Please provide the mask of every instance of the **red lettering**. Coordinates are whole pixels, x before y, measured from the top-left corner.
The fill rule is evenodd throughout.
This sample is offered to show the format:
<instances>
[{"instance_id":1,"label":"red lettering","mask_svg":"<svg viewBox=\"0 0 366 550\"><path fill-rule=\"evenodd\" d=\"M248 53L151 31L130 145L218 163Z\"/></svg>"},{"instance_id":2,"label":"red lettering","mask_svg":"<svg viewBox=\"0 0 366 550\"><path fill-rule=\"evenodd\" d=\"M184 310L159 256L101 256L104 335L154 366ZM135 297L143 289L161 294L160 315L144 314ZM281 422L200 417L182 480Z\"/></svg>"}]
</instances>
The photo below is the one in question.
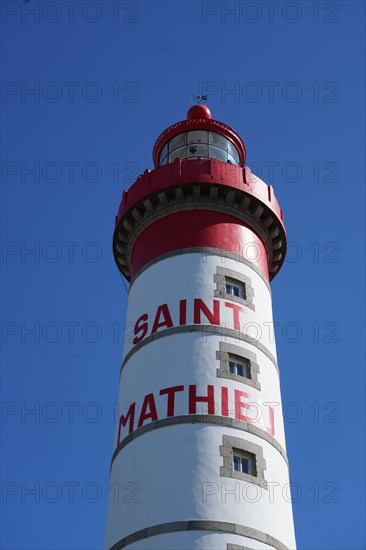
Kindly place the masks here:
<instances>
[{"instance_id":1,"label":"red lettering","mask_svg":"<svg viewBox=\"0 0 366 550\"><path fill-rule=\"evenodd\" d=\"M185 300L180 300L179 305L179 324L182 325L186 325L186 321L187 305L187 300L183 299Z\"/></svg>"},{"instance_id":2,"label":"red lettering","mask_svg":"<svg viewBox=\"0 0 366 550\"><path fill-rule=\"evenodd\" d=\"M197 298L194 301L194 324L201 324L201 311L205 315L211 325L220 325L220 304L218 300L213 300L213 312L209 310L209 309L201 299Z\"/></svg>"},{"instance_id":3,"label":"red lettering","mask_svg":"<svg viewBox=\"0 0 366 550\"><path fill-rule=\"evenodd\" d=\"M117 445L119 445L120 441L122 427L125 427L129 418L129 430L128 434L132 432L134 428L135 408L135 403L132 403L129 408L126 416L121 415L119 421L119 427L118 432Z\"/></svg>"},{"instance_id":4,"label":"red lettering","mask_svg":"<svg viewBox=\"0 0 366 550\"><path fill-rule=\"evenodd\" d=\"M150 394L146 395L144 399L138 424L138 428L139 428L143 425L144 421L150 418L151 418L152 421L156 421L158 418L155 403L154 396L151 392Z\"/></svg>"},{"instance_id":5,"label":"red lettering","mask_svg":"<svg viewBox=\"0 0 366 550\"><path fill-rule=\"evenodd\" d=\"M173 323L171 317L168 306L167 304L163 304L158 307L155 319L151 333L154 334L159 328L164 327L169 328L173 327ZM163 319L164 320L160 321L160 317L162 315Z\"/></svg>"},{"instance_id":6,"label":"red lettering","mask_svg":"<svg viewBox=\"0 0 366 550\"><path fill-rule=\"evenodd\" d=\"M229 308L233 309L233 323L234 329L240 331L240 327L239 312L244 312L244 308L239 305L235 304L231 302L225 302L224 305Z\"/></svg>"},{"instance_id":7,"label":"red lettering","mask_svg":"<svg viewBox=\"0 0 366 550\"><path fill-rule=\"evenodd\" d=\"M207 392L208 390L207 396L197 396L196 391L197 388L196 385L189 385L189 414L196 414L196 406L197 402L206 402L208 405L208 414L215 414L214 390L214 385L207 385Z\"/></svg>"},{"instance_id":8,"label":"red lettering","mask_svg":"<svg viewBox=\"0 0 366 550\"><path fill-rule=\"evenodd\" d=\"M247 422L251 422L251 419L242 413L243 408L248 410L251 407L246 403L242 402L241 398L250 398L250 395L247 393L239 390L235 390L235 418L238 420L246 421Z\"/></svg>"},{"instance_id":9,"label":"red lettering","mask_svg":"<svg viewBox=\"0 0 366 550\"><path fill-rule=\"evenodd\" d=\"M136 344L140 342L145 336L147 332L148 328L148 322L147 324L148 317L147 313L140 316L140 317L136 322L134 327L134 331L135 337L133 340L133 343ZM140 331L142 335L138 336L138 334Z\"/></svg>"},{"instance_id":10,"label":"red lettering","mask_svg":"<svg viewBox=\"0 0 366 550\"><path fill-rule=\"evenodd\" d=\"M222 387L221 390L221 410L222 416L229 416L228 405L228 388L226 387Z\"/></svg>"},{"instance_id":11,"label":"red lettering","mask_svg":"<svg viewBox=\"0 0 366 550\"><path fill-rule=\"evenodd\" d=\"M170 417L174 416L175 398L175 393L184 390L184 385L180 385L182 386L178 386L170 387L160 390L160 395L168 395L167 404L167 416Z\"/></svg>"},{"instance_id":12,"label":"red lettering","mask_svg":"<svg viewBox=\"0 0 366 550\"><path fill-rule=\"evenodd\" d=\"M266 424L264 420L264 411L263 414L260 420L260 424L262 425L266 432L273 436L275 435L274 414L274 407L273 407L269 405L269 428ZM264 405L262 403L262 409L264 409Z\"/></svg>"},{"instance_id":13,"label":"red lettering","mask_svg":"<svg viewBox=\"0 0 366 550\"><path fill-rule=\"evenodd\" d=\"M274 416L274 411L273 407L270 406L269 409L269 418L270 428L267 429L268 433L269 433L273 436L275 435Z\"/></svg>"}]
</instances>

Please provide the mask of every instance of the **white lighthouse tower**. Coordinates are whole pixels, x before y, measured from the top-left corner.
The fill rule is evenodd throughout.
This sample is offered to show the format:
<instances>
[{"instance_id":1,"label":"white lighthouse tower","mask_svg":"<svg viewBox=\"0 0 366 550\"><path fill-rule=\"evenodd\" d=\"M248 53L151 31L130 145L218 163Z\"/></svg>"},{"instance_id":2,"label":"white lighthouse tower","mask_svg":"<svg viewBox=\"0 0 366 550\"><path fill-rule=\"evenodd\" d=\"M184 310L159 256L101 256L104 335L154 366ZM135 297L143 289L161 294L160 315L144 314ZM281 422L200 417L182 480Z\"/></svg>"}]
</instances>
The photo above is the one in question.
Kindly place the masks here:
<instances>
[{"instance_id":1,"label":"white lighthouse tower","mask_svg":"<svg viewBox=\"0 0 366 550\"><path fill-rule=\"evenodd\" d=\"M245 168L245 147L239 135L227 125L212 119L209 108L199 103L188 111L187 119L172 125L160 135L155 144L153 154L155 168L144 172L123 196L116 221L113 248L119 270L130 283L126 336L120 376L119 415L111 466L111 482L106 543L106 550L135 549L163 550L188 549L226 550L291 549L296 548L289 483L289 471L282 414L279 374L273 330L270 282L280 269L286 252L286 238L282 212L271 188Z\"/></svg>"}]
</instances>

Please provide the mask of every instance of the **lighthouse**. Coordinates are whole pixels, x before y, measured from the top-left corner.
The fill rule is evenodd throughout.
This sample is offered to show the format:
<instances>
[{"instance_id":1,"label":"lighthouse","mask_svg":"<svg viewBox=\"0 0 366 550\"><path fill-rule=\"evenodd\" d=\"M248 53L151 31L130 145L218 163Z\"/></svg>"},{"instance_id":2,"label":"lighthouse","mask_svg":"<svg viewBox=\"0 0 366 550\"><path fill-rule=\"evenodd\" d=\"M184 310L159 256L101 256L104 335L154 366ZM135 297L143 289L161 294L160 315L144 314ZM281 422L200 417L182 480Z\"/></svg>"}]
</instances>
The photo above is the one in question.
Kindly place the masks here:
<instances>
[{"instance_id":1,"label":"lighthouse","mask_svg":"<svg viewBox=\"0 0 366 550\"><path fill-rule=\"evenodd\" d=\"M116 219L113 243L114 256L120 273L130 282L124 349L120 372L117 424L111 466L106 542L105 550L169 550L182 549L222 550L295 549L290 480L280 393L280 371L276 356L270 282L280 271L286 252L286 237L282 212L272 188L245 167L246 153L244 142L233 128L213 118L207 106L199 103L189 109L186 119L172 125L161 133L153 148L154 170L147 169L123 195Z\"/></svg>"}]
</instances>

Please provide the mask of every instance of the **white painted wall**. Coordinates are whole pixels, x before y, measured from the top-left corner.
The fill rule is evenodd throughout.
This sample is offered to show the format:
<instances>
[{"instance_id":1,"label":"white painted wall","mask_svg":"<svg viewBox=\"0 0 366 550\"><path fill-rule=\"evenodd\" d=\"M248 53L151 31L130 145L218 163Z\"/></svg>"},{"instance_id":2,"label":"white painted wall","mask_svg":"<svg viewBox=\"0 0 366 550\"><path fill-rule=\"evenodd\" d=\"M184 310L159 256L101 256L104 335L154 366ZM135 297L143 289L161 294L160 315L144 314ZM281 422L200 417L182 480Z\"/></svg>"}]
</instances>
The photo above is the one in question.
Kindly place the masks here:
<instances>
[{"instance_id":1,"label":"white painted wall","mask_svg":"<svg viewBox=\"0 0 366 550\"><path fill-rule=\"evenodd\" d=\"M238 429L222 426L203 424L180 424L154 430L137 437L119 452L113 464L111 472L111 485L120 488L118 499L114 490L110 494L106 545L107 549L124 537L146 527L172 522L190 520L205 520L235 523L270 534L291 549L295 549L295 543L291 504L289 500L289 476L286 461L274 446L260 437ZM229 396L237 389L249 393L255 402L275 404L275 440L285 449L285 442L278 371L267 355L252 344L226 337L225 341L242 347L256 354L260 370L260 391L244 383L217 377L216 370L220 366L216 357L221 335L187 332L160 338L138 347L128 360L122 372L119 399L120 414L126 414L130 402L136 402L137 421L144 395L154 393L159 419L167 417L167 397L158 395L161 389L184 384L185 391L175 395L175 415L188 415L188 386L195 383L206 394L207 385L214 385L220 415L220 390L222 386L229 387ZM143 312L149 314L151 328L157 306L167 302L178 327L178 303L180 299L188 299L187 322L191 325L193 317L190 308L194 298L202 298L208 305L214 298L214 276L217 266L235 270L251 278L254 293L255 312L247 308L245 312L245 322L252 322L262 331L260 342L276 357L275 343L268 323L272 323L271 295L267 285L255 271L240 262L215 256L202 257L199 253L172 257L158 262L143 272L130 289L127 322L134 323ZM224 463L219 451L223 435L238 437L261 446L266 463L265 478L270 486L269 490L237 480L220 476L220 467ZM229 542L255 549L273 548L257 541L236 535L198 531L167 534L149 538L129 546L129 548L153 549L184 548L214 549L225 548ZM123 357L135 346L127 341ZM230 328L231 318L223 313L223 320ZM128 497L129 487L134 487L133 502ZM260 411L268 418L268 405ZM203 405L202 414L207 413ZM234 409L232 401L229 409ZM225 493L234 490L234 494Z\"/></svg>"},{"instance_id":2,"label":"white painted wall","mask_svg":"<svg viewBox=\"0 0 366 550\"><path fill-rule=\"evenodd\" d=\"M247 349L256 354L260 370L259 379L261 390L259 391L251 386L233 380L217 377L216 372L220 362L216 358L216 352L222 339L219 335L201 335L201 333L183 333L156 340L144 346L132 355L122 370L119 397L120 414L125 414L131 402L136 402L137 419L145 394L154 393L159 419L167 417L167 396L159 396L159 391L164 388L181 385L185 385L185 391L176 393L175 402L176 415L188 415L188 386L193 384L200 386L202 395L207 393L207 385L213 385L215 389L215 399L218 415L221 408L221 386L229 387L229 398L233 397L234 389L244 391L253 396L253 403L259 403L258 407L253 406L253 421L260 415L267 421L269 408L265 403L271 403L274 409L275 439L285 448L285 443L278 372L271 360L261 351L254 346L231 338L226 338L224 342ZM231 417L235 417L234 404L232 399L229 408ZM202 413L207 414L207 405L202 403ZM261 429L261 420L253 423ZM128 427L123 431L127 435Z\"/></svg>"},{"instance_id":3,"label":"white painted wall","mask_svg":"<svg viewBox=\"0 0 366 550\"><path fill-rule=\"evenodd\" d=\"M183 520L214 520L240 524L271 534L290 548L295 548L293 533L291 505L287 498L288 476L287 464L281 455L268 443L251 434L240 432L232 428L209 425L195 424L166 427L147 433L127 445L114 461L111 476L111 483L134 483L139 490L133 497L139 501L132 504L122 491L119 502L110 503L107 547L129 534L149 526ZM265 478L273 486L271 491L219 475L222 458L218 452L224 434L243 438L262 446L266 464ZM151 548L155 548L152 541Z\"/></svg>"},{"instance_id":4,"label":"white painted wall","mask_svg":"<svg viewBox=\"0 0 366 550\"><path fill-rule=\"evenodd\" d=\"M158 306L164 303L168 304L174 324L178 326L179 308L179 299L187 299L187 324L193 323L193 298L200 298L208 305L213 303L215 286L214 275L218 266L237 271L251 278L255 293L255 311L247 308L243 317L243 327L244 333L255 338L259 338L264 346L275 356L276 352L274 339L271 338L272 308L271 293L263 280L254 270L238 261L219 256L208 256L197 253L195 254L185 254L174 256L156 263L140 274L130 288L127 321L128 326L132 327L140 316L146 312L149 316L149 335ZM221 324L229 328L233 328L232 310L224 307L225 299L220 299L222 306ZM131 341L125 341L124 356L135 346ZM132 335L129 327L128 334Z\"/></svg>"}]
</instances>

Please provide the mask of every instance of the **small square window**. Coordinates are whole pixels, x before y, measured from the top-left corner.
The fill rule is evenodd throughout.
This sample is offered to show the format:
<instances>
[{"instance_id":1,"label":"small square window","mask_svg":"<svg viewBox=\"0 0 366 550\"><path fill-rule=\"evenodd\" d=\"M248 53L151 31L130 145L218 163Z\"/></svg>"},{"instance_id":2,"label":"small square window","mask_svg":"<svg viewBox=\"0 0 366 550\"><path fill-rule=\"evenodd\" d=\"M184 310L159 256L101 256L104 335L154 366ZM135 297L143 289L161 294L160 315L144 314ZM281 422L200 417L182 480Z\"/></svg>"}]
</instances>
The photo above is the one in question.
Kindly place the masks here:
<instances>
[{"instance_id":1,"label":"small square window","mask_svg":"<svg viewBox=\"0 0 366 550\"><path fill-rule=\"evenodd\" d=\"M233 470L242 473L254 476L256 476L256 470L255 463L256 459L254 454L236 449L233 449Z\"/></svg>"},{"instance_id":2,"label":"small square window","mask_svg":"<svg viewBox=\"0 0 366 550\"><path fill-rule=\"evenodd\" d=\"M263 456L263 448L259 445L250 442L238 437L229 436L224 434L222 437L222 444L220 447L220 455L223 461L220 471L220 476L236 479L258 485L267 490L268 486L266 479L265 481L264 473L266 469L266 462Z\"/></svg>"},{"instance_id":3,"label":"small square window","mask_svg":"<svg viewBox=\"0 0 366 550\"><path fill-rule=\"evenodd\" d=\"M182 147L175 149L169 156L169 163L171 163L177 158L185 159L186 157L186 147Z\"/></svg>"},{"instance_id":4,"label":"small square window","mask_svg":"<svg viewBox=\"0 0 366 550\"><path fill-rule=\"evenodd\" d=\"M235 161L237 160L229 153L228 154L228 159L227 163L228 162L231 164L238 165L239 163L239 161Z\"/></svg>"},{"instance_id":5,"label":"small square window","mask_svg":"<svg viewBox=\"0 0 366 550\"><path fill-rule=\"evenodd\" d=\"M188 144L208 144L208 132L206 131L192 131L188 132Z\"/></svg>"},{"instance_id":6,"label":"small square window","mask_svg":"<svg viewBox=\"0 0 366 550\"><path fill-rule=\"evenodd\" d=\"M239 163L239 155L237 150L235 146L230 142L228 142L228 146L229 154L234 158L235 162L235 163Z\"/></svg>"},{"instance_id":7,"label":"small square window","mask_svg":"<svg viewBox=\"0 0 366 550\"><path fill-rule=\"evenodd\" d=\"M219 349L216 353L216 359L219 360L219 367L217 370L217 376L220 378L227 378L243 384L251 386L259 390L262 388L258 379L259 371L256 355L241 346L220 342Z\"/></svg>"},{"instance_id":8,"label":"small square window","mask_svg":"<svg viewBox=\"0 0 366 550\"><path fill-rule=\"evenodd\" d=\"M233 374L247 378L251 378L250 362L248 359L234 356L229 353L229 373Z\"/></svg>"},{"instance_id":9,"label":"small square window","mask_svg":"<svg viewBox=\"0 0 366 550\"><path fill-rule=\"evenodd\" d=\"M226 278L225 281L225 288L226 294L234 296L239 298L246 299L246 292L245 283L238 281Z\"/></svg>"},{"instance_id":10,"label":"small square window","mask_svg":"<svg viewBox=\"0 0 366 550\"><path fill-rule=\"evenodd\" d=\"M209 132L209 142L214 145L226 151L227 151L228 145L228 140L223 136L214 132Z\"/></svg>"},{"instance_id":11,"label":"small square window","mask_svg":"<svg viewBox=\"0 0 366 550\"><path fill-rule=\"evenodd\" d=\"M203 144L193 143L188 145L187 157L195 158L200 157L208 157L208 144Z\"/></svg>"},{"instance_id":12,"label":"small square window","mask_svg":"<svg viewBox=\"0 0 366 550\"><path fill-rule=\"evenodd\" d=\"M186 145L186 141L187 135L188 134L184 133L176 136L169 141L170 148L170 152L174 151L176 149L185 145Z\"/></svg>"},{"instance_id":13,"label":"small square window","mask_svg":"<svg viewBox=\"0 0 366 550\"><path fill-rule=\"evenodd\" d=\"M167 163L167 160L169 143L167 143L163 148L160 154L159 164L162 165Z\"/></svg>"},{"instance_id":14,"label":"small square window","mask_svg":"<svg viewBox=\"0 0 366 550\"><path fill-rule=\"evenodd\" d=\"M210 145L209 150L209 154L210 158L215 158L223 162L227 162L228 155L226 151L225 150L218 147L216 147L212 145Z\"/></svg>"},{"instance_id":15,"label":"small square window","mask_svg":"<svg viewBox=\"0 0 366 550\"><path fill-rule=\"evenodd\" d=\"M216 273L214 276L214 281L216 284L216 288L214 292L215 297L223 298L235 302L242 304L246 307L255 311L255 305L253 300L254 294L254 290L250 278L239 271L220 267L217 267Z\"/></svg>"}]
</instances>

